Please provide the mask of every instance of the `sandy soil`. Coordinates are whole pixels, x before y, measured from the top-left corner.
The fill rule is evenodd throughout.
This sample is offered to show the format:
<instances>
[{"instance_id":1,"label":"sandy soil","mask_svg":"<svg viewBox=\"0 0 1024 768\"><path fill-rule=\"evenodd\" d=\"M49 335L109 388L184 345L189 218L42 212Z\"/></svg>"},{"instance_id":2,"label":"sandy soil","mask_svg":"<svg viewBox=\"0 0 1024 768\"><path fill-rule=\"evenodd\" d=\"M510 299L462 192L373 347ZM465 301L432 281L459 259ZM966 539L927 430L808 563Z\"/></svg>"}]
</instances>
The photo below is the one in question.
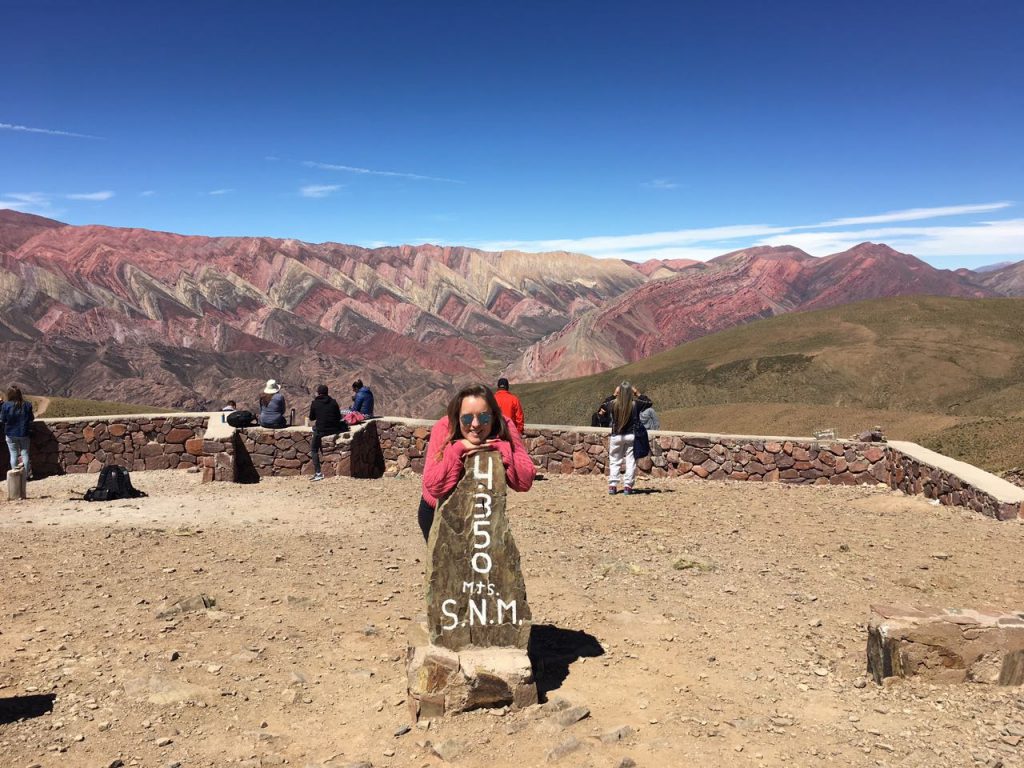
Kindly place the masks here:
<instances>
[{"instance_id":1,"label":"sandy soil","mask_svg":"<svg viewBox=\"0 0 1024 768\"><path fill-rule=\"evenodd\" d=\"M149 498L98 504L69 500L89 479L63 476L29 484L29 501L0 504L0 766L32 766L312 766L535 766L658 766L960 766L1024 765L1024 689L970 685L938 687L910 681L879 687L864 678L867 610L871 602L1024 608L1024 525L994 521L878 488L819 488L671 481L646 482L640 495L608 497L599 478L552 478L510 498L510 515L520 548L534 623L591 635L604 654L546 660L543 681L549 704L523 711L479 711L443 721L411 724L405 702L406 632L423 608L423 545L415 521L418 477L373 481L272 479L255 486L201 485L193 473L153 472L132 475ZM203 594L216 598L216 609L157 617L175 601ZM559 724L558 699L589 708L589 716L570 725ZM34 707L54 695L50 713L18 720Z\"/></svg>"}]
</instances>

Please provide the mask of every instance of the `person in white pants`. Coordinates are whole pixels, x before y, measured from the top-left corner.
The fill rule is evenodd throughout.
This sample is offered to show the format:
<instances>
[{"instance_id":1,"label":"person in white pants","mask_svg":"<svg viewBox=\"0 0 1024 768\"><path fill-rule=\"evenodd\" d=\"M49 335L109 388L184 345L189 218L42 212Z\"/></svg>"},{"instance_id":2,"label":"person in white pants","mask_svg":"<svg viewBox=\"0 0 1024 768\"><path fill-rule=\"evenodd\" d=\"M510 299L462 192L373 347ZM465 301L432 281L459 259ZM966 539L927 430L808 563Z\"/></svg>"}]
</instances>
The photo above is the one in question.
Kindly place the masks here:
<instances>
[{"instance_id":1,"label":"person in white pants","mask_svg":"<svg viewBox=\"0 0 1024 768\"><path fill-rule=\"evenodd\" d=\"M633 448L634 444L634 432L640 412L652 406L652 402L628 381L623 381L614 391L613 399L609 403L610 422L608 492L613 495L618 492L619 475L622 475L622 492L627 495L632 494L636 471L636 461Z\"/></svg>"}]
</instances>

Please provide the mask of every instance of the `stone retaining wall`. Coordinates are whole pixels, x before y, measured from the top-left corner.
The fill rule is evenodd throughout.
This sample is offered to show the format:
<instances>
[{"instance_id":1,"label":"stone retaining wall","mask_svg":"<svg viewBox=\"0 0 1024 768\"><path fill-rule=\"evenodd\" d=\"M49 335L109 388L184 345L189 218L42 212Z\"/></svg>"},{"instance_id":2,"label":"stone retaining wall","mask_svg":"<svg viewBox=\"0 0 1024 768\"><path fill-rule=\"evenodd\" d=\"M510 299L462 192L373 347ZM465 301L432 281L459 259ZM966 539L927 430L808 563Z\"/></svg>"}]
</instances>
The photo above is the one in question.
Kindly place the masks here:
<instances>
[{"instance_id":1,"label":"stone retaining wall","mask_svg":"<svg viewBox=\"0 0 1024 768\"><path fill-rule=\"evenodd\" d=\"M936 499L943 505L964 506L982 514L1000 520L1006 520L1024 517L1024 502L1002 500L974 486L955 474L909 456L890 446L888 450L888 473L890 486L909 495L922 495L931 499Z\"/></svg>"},{"instance_id":2,"label":"stone retaining wall","mask_svg":"<svg viewBox=\"0 0 1024 768\"><path fill-rule=\"evenodd\" d=\"M308 428L292 428L277 430L247 428L237 430L232 436L204 442L205 454L202 460L204 482L215 481L256 482L262 477L307 475L312 476L314 469L311 456L312 434ZM376 423L371 421L354 427L350 432L322 438L321 447L321 470L325 477L347 476L360 478L379 477L384 474L384 463L380 450Z\"/></svg>"},{"instance_id":3,"label":"stone retaining wall","mask_svg":"<svg viewBox=\"0 0 1024 768\"><path fill-rule=\"evenodd\" d=\"M638 461L638 474L656 477L678 477L828 484L856 484L889 481L885 444L838 441L819 442L811 440L746 438L655 432L651 434L652 455ZM538 468L550 474L604 474L607 466L607 429L584 428L574 429L526 427L523 441ZM422 473L430 422L381 422L380 426L380 443L389 471L400 471L408 467Z\"/></svg>"},{"instance_id":4,"label":"stone retaining wall","mask_svg":"<svg viewBox=\"0 0 1024 768\"><path fill-rule=\"evenodd\" d=\"M30 459L34 476L39 477L60 474L98 472L106 464L117 463L133 471L156 469L174 469L195 467L203 453L202 439L208 418L204 415L195 416L139 417L126 416L107 419L70 420L36 420L30 447ZM0 470L5 473L10 466L7 451L1 451Z\"/></svg>"},{"instance_id":5,"label":"stone retaining wall","mask_svg":"<svg viewBox=\"0 0 1024 768\"><path fill-rule=\"evenodd\" d=\"M944 504L965 506L985 515L1003 520L1024 516L1024 502L987 492L955 473L906 454L886 443L682 434L660 431L651 433L652 455L638 461L639 474L647 476L818 484L856 484L881 482L909 494L920 494ZM205 480L253 482L264 476L312 475L310 453L311 433L306 427L278 430L246 429L214 439L206 438L207 414L170 414L69 420L38 420L31 448L34 473L38 478L53 474L98 472L105 463L118 463L132 470L202 468ZM322 466L326 476L379 477L384 473L423 472L431 422L407 419L380 419L357 426L350 435L324 439ZM543 427L527 427L523 439L538 469L549 474L604 474L607 466L607 429ZM0 472L8 469L7 451L0 451Z\"/></svg>"}]
</instances>

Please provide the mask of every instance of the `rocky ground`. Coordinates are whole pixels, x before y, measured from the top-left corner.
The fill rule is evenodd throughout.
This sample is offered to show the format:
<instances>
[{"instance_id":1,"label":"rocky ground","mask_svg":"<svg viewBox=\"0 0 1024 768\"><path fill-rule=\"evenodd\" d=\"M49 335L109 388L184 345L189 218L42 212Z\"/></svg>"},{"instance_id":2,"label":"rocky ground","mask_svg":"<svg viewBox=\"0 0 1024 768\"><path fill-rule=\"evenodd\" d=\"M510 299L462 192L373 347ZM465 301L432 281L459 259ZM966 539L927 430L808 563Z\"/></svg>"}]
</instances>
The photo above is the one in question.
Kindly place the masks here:
<instances>
[{"instance_id":1,"label":"rocky ground","mask_svg":"<svg viewBox=\"0 0 1024 768\"><path fill-rule=\"evenodd\" d=\"M332 480L268 479L256 486L200 485L196 475L167 471L132 475L149 498L97 504L68 500L89 483L79 476L31 482L28 502L0 504L0 766L64 766L531 766L993 766L1024 765L1024 690L977 685L941 686L902 681L880 688L864 676L867 614L871 603L1024 608L1024 528L876 488L835 488L669 481L645 482L639 495L608 497L599 478L551 478L509 498L509 513L521 552L536 633L559 646L539 663L548 704L522 711L479 711L444 721L413 724L405 704L406 631L423 609L423 545L415 521L419 479ZM208 609L180 611L199 605L200 594L217 601Z\"/></svg>"}]
</instances>

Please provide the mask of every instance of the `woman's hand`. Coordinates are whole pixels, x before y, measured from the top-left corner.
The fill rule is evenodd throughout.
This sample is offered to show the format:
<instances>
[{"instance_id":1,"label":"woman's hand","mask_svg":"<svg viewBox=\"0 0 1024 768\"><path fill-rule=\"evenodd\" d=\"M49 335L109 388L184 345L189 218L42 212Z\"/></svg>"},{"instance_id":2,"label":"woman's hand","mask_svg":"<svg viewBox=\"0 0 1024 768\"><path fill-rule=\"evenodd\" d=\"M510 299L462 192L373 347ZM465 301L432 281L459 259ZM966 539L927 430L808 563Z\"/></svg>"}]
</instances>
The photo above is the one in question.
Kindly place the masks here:
<instances>
[{"instance_id":1,"label":"woman's hand","mask_svg":"<svg viewBox=\"0 0 1024 768\"><path fill-rule=\"evenodd\" d=\"M493 450L497 447L495 445L496 440L492 438L485 441L479 444L475 444L465 438L463 438L459 441L465 449L464 457L487 450Z\"/></svg>"}]
</instances>

